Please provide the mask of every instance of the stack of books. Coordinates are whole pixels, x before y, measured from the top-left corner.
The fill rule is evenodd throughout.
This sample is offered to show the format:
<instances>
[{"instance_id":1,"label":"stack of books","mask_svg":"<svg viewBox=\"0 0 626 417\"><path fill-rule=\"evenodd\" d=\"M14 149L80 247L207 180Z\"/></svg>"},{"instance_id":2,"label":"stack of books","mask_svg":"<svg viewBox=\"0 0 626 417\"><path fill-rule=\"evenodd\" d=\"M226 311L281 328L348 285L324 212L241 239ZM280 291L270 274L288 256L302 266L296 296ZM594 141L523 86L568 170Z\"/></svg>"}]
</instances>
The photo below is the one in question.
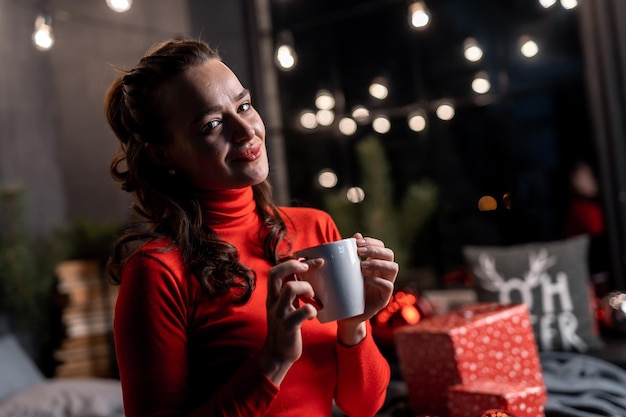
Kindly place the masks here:
<instances>
[{"instance_id":1,"label":"stack of books","mask_svg":"<svg viewBox=\"0 0 626 417\"><path fill-rule=\"evenodd\" d=\"M56 269L58 281L57 288L64 301L61 316L65 336L59 347L54 353L54 357L59 363L55 371L55 377L113 377L116 373L115 357L112 336L113 313L119 286L111 285L104 277L98 261L82 260L71 260L60 263Z\"/></svg>"}]
</instances>

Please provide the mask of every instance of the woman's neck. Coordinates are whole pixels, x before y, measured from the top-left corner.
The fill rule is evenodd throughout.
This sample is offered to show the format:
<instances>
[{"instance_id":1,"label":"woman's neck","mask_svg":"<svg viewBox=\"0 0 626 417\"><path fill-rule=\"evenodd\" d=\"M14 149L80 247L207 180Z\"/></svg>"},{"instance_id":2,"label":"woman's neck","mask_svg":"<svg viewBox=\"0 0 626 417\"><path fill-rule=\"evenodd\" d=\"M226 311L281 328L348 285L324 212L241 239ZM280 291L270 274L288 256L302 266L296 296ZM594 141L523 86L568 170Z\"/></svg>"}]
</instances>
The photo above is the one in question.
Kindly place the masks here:
<instances>
[{"instance_id":1,"label":"woman's neck","mask_svg":"<svg viewBox=\"0 0 626 417\"><path fill-rule=\"evenodd\" d=\"M247 188L216 191L202 191L198 193L199 200L202 207L203 215L203 222L208 226L214 228L227 227L240 225L256 218L255 213L256 206L254 200L252 187L246 187Z\"/></svg>"}]
</instances>

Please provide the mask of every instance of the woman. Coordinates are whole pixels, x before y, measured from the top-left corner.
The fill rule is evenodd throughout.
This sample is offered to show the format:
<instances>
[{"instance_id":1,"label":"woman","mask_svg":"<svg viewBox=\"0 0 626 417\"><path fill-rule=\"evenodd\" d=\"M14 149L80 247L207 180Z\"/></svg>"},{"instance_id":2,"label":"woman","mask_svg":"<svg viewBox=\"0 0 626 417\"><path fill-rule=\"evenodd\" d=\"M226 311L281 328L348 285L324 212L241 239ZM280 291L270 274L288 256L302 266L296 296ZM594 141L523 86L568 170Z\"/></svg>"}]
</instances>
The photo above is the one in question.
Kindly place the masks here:
<instances>
[{"instance_id":1,"label":"woman","mask_svg":"<svg viewBox=\"0 0 626 417\"><path fill-rule=\"evenodd\" d=\"M363 315L321 325L312 305L296 301L300 297L314 297L310 284L289 278L321 265L321 260L277 262L291 251L342 238L327 213L308 208L277 207L272 201L263 122L251 103L250 93L207 44L198 40L172 40L154 46L136 65L110 86L105 103L107 120L121 143L121 150L111 163L112 176L136 199L135 211L143 217L143 228L129 231L117 242L108 270L120 288L115 314L114 331L126 416L331 416L333 403L350 416L371 416L382 406L390 375L389 367L373 342L368 322L389 300L398 270L392 251L378 240L356 234L366 288L366 307Z\"/></svg>"}]
</instances>

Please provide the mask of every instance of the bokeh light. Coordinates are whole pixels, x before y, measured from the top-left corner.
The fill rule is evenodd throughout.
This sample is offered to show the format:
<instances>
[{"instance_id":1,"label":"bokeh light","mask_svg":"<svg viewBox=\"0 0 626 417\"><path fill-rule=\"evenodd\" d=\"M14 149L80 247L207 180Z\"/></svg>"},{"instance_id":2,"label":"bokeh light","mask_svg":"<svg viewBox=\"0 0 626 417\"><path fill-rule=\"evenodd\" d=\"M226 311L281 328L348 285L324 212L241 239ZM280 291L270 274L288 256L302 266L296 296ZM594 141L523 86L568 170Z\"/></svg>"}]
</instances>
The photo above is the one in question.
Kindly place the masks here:
<instances>
[{"instance_id":1,"label":"bokeh light","mask_svg":"<svg viewBox=\"0 0 626 417\"><path fill-rule=\"evenodd\" d=\"M338 128L341 133L346 136L350 136L354 134L356 132L357 128L357 124L355 120L349 117L343 117L339 122Z\"/></svg>"},{"instance_id":2,"label":"bokeh light","mask_svg":"<svg viewBox=\"0 0 626 417\"><path fill-rule=\"evenodd\" d=\"M388 95L388 88L385 81L379 78L372 82L372 83L369 87L369 94L373 97L380 100L384 100Z\"/></svg>"},{"instance_id":3,"label":"bokeh light","mask_svg":"<svg viewBox=\"0 0 626 417\"><path fill-rule=\"evenodd\" d=\"M498 204L495 198L491 196L484 196L479 199L478 203L478 207L479 211L493 211L497 209L498 205Z\"/></svg>"},{"instance_id":4,"label":"bokeh light","mask_svg":"<svg viewBox=\"0 0 626 417\"><path fill-rule=\"evenodd\" d=\"M313 129L317 127L318 125L317 119L315 113L309 110L305 110L300 114L299 121L301 126L306 129Z\"/></svg>"},{"instance_id":5,"label":"bokeh light","mask_svg":"<svg viewBox=\"0 0 626 417\"><path fill-rule=\"evenodd\" d=\"M335 104L335 99L331 92L327 90L321 90L316 94L315 105L319 110L329 110L334 108Z\"/></svg>"},{"instance_id":6,"label":"bokeh light","mask_svg":"<svg viewBox=\"0 0 626 417\"><path fill-rule=\"evenodd\" d=\"M388 132L391 128L391 123L389 119L385 116L378 116L373 120L372 125L373 129L378 133L383 134Z\"/></svg>"},{"instance_id":7,"label":"bokeh light","mask_svg":"<svg viewBox=\"0 0 626 417\"><path fill-rule=\"evenodd\" d=\"M325 188L332 188L336 186L338 182L338 178L336 174L333 170L329 169L323 169L318 175L318 181L319 185Z\"/></svg>"},{"instance_id":8,"label":"bokeh light","mask_svg":"<svg viewBox=\"0 0 626 417\"><path fill-rule=\"evenodd\" d=\"M451 103L442 103L437 107L436 111L436 115L442 120L447 121L451 120L454 116L455 114L455 110Z\"/></svg>"},{"instance_id":9,"label":"bokeh light","mask_svg":"<svg viewBox=\"0 0 626 417\"><path fill-rule=\"evenodd\" d=\"M349 201L353 203L358 203L362 202L365 198L365 193L363 189L359 187L355 186L354 187L350 187L347 191L346 196Z\"/></svg>"},{"instance_id":10,"label":"bokeh light","mask_svg":"<svg viewBox=\"0 0 626 417\"><path fill-rule=\"evenodd\" d=\"M410 114L408 118L408 123L409 127L412 131L419 132L423 131L426 127L427 121L426 123L426 118L423 112L419 111Z\"/></svg>"},{"instance_id":11,"label":"bokeh light","mask_svg":"<svg viewBox=\"0 0 626 417\"><path fill-rule=\"evenodd\" d=\"M362 106L355 106L352 111L352 117L358 122L364 122L368 120L370 115L370 113L368 109Z\"/></svg>"},{"instance_id":12,"label":"bokeh light","mask_svg":"<svg viewBox=\"0 0 626 417\"><path fill-rule=\"evenodd\" d=\"M326 126L330 126L334 121L335 116L333 111L331 110L319 110L316 115L316 119L319 124L319 125Z\"/></svg>"}]
</instances>

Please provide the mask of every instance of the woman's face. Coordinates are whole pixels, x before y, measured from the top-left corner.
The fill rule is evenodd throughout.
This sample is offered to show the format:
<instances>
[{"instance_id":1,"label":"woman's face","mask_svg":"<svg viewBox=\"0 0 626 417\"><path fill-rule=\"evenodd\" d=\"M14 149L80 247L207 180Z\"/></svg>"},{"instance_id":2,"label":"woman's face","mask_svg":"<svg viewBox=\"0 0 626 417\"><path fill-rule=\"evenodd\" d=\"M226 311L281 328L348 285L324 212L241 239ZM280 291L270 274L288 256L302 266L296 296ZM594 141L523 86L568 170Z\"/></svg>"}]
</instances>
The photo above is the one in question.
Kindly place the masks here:
<instances>
[{"instance_id":1,"label":"woman's face","mask_svg":"<svg viewBox=\"0 0 626 417\"><path fill-rule=\"evenodd\" d=\"M269 167L265 144L265 127L257 111L252 107L250 93L245 89L232 71L223 63L217 59L210 59L197 66L191 67L164 86L160 92L161 107L165 120L166 135L169 139L167 144L159 147L159 157L166 169L175 169L177 175L182 175L199 189L212 190L220 190L240 188L260 183L268 177Z\"/></svg>"},{"instance_id":2,"label":"woman's face","mask_svg":"<svg viewBox=\"0 0 626 417\"><path fill-rule=\"evenodd\" d=\"M590 166L583 164L576 168L572 175L572 180L573 186L576 192L581 195L588 198L593 198L597 196L598 192L598 187L595 178L594 174Z\"/></svg>"}]
</instances>

